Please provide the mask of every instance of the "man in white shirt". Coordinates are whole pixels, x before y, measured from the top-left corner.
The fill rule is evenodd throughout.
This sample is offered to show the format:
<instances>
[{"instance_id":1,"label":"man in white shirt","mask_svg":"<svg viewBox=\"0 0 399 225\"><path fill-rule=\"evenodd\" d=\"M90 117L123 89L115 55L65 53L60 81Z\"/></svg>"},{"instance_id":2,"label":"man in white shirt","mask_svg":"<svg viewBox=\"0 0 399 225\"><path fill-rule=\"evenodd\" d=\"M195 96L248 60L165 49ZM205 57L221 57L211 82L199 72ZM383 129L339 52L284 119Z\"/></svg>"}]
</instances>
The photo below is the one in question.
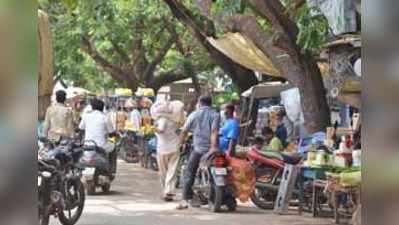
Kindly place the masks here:
<instances>
[{"instance_id":1,"label":"man in white shirt","mask_svg":"<svg viewBox=\"0 0 399 225\"><path fill-rule=\"evenodd\" d=\"M126 104L125 107L131 109L129 116L129 120L132 126L132 129L135 131L139 131L142 122L141 121L141 114L139 110L138 109L138 105L136 101L131 99L129 99Z\"/></svg>"},{"instance_id":2,"label":"man in white shirt","mask_svg":"<svg viewBox=\"0 0 399 225\"><path fill-rule=\"evenodd\" d=\"M171 120L164 117L160 117L156 122L157 150L157 158L158 162L160 179L163 190L162 196L165 201L172 201L174 196L174 192L176 184L176 173L180 155L178 149L179 141L179 137L176 132L178 128L178 124Z\"/></svg>"},{"instance_id":3,"label":"man in white shirt","mask_svg":"<svg viewBox=\"0 0 399 225\"><path fill-rule=\"evenodd\" d=\"M162 198L166 201L172 201L174 196L174 192L176 184L176 174L180 155L178 147L180 139L176 132L179 127L177 120L175 121L169 116L160 116L156 118L155 126L156 124L157 148L157 158L158 162L160 179L161 185L163 189ZM166 107L170 106L167 102L161 103ZM170 109L170 113L166 114L172 115L172 109ZM182 106L180 110L183 110L183 103Z\"/></svg>"},{"instance_id":4,"label":"man in white shirt","mask_svg":"<svg viewBox=\"0 0 399 225\"><path fill-rule=\"evenodd\" d=\"M79 129L80 129L85 131L85 144L89 145L93 145L93 140L97 146L103 149L107 152L113 172L115 172L116 159L116 155L114 150L114 146L108 142L108 136L113 133L114 133L114 129L111 122L103 112L104 108L104 104L103 101L94 98L91 102L92 111L87 113L83 115L82 119L79 125Z\"/></svg>"}]
</instances>

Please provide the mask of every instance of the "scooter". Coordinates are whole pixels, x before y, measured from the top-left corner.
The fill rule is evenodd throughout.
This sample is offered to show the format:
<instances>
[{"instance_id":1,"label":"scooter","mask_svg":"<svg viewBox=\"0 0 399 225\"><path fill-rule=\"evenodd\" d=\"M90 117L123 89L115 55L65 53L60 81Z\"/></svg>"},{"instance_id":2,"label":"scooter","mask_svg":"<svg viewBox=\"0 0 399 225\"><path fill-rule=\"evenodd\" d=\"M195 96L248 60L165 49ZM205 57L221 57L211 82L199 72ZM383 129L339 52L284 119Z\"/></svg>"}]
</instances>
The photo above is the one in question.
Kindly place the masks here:
<instances>
[{"instance_id":1,"label":"scooter","mask_svg":"<svg viewBox=\"0 0 399 225\"><path fill-rule=\"evenodd\" d=\"M83 155L80 160L80 164L84 167L83 173L83 181L87 190L87 194L91 195L95 194L97 186L101 188L104 193L108 193L111 188L111 184L115 177L116 169L117 161L116 163L117 150L114 148L112 152L108 153L103 149L97 146L97 144L93 141L85 141L84 149ZM87 143L91 143L88 146Z\"/></svg>"},{"instance_id":2,"label":"scooter","mask_svg":"<svg viewBox=\"0 0 399 225\"><path fill-rule=\"evenodd\" d=\"M194 197L198 198L200 202L204 205L208 204L210 211L215 212L220 212L225 205L229 211L236 211L237 203L234 196L232 187L229 183L227 178L228 172L226 154L219 152L217 152L207 158L202 159L196 178L195 183L193 189L194 193Z\"/></svg>"}]
</instances>

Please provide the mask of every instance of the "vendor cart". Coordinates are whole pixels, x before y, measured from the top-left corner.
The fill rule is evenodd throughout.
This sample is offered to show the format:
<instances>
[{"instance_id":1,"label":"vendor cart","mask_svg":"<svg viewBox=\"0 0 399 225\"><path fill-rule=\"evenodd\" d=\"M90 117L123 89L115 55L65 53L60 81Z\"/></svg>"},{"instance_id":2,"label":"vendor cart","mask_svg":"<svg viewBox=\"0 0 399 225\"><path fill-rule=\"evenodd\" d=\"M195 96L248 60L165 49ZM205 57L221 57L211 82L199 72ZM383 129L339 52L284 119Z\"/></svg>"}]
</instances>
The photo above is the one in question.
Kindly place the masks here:
<instances>
[{"instance_id":1,"label":"vendor cart","mask_svg":"<svg viewBox=\"0 0 399 225\"><path fill-rule=\"evenodd\" d=\"M281 92L291 88L293 86L287 83L275 82L268 82L270 83L265 83L253 86L249 89L241 94L242 98L242 115L240 123L242 124L242 135L240 135L240 143L244 145L246 144L248 136L251 136L250 130L251 131L255 130L255 126L257 118L259 108L259 104L261 100L271 99L275 98L279 98ZM275 102L276 105L280 102Z\"/></svg>"},{"instance_id":2,"label":"vendor cart","mask_svg":"<svg viewBox=\"0 0 399 225\"><path fill-rule=\"evenodd\" d=\"M339 176L335 174L329 174L327 180L327 184L326 189L327 195L329 198L329 204L332 206L334 214L334 219L336 224L340 224L344 218L347 220L352 219L357 209L358 211L361 204L361 187L360 183L358 184L347 184L343 183Z\"/></svg>"}]
</instances>

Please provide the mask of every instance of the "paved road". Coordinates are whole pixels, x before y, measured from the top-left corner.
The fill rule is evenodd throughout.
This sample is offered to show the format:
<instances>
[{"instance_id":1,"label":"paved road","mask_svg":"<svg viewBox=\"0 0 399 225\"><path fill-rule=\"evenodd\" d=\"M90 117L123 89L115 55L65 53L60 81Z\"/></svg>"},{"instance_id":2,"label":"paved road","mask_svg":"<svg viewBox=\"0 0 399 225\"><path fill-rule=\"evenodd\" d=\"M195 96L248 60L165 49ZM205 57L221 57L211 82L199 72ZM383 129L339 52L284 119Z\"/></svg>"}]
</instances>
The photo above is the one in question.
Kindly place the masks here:
<instances>
[{"instance_id":1,"label":"paved road","mask_svg":"<svg viewBox=\"0 0 399 225\"><path fill-rule=\"evenodd\" d=\"M251 204L240 204L236 212L232 213L223 213L217 214L208 212L207 208L193 209L182 211L175 210L176 203L165 203L160 200L159 193L159 187L156 173L142 168L134 164L127 164L123 162L119 162L118 175L113 185L111 194L105 196L103 195L87 196L85 209L78 225L184 225L224 225L222 224L234 225L244 224L259 225L332 225L332 219L316 219L312 218L308 215L298 216L297 214L289 215L274 215L273 212L260 210ZM54 218L50 225L55 225L59 223Z\"/></svg>"}]
</instances>

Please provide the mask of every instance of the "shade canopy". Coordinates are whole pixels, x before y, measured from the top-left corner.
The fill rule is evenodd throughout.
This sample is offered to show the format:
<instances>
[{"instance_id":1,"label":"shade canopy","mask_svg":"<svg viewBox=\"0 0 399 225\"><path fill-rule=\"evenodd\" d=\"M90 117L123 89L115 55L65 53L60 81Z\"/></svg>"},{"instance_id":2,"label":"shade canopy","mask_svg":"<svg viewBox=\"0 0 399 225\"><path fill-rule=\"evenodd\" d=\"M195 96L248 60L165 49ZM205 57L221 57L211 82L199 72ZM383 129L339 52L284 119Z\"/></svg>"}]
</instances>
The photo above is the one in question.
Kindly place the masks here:
<instances>
[{"instance_id":1,"label":"shade canopy","mask_svg":"<svg viewBox=\"0 0 399 225\"><path fill-rule=\"evenodd\" d=\"M222 37L217 39L210 37L208 37L209 42L216 48L231 59L237 63L242 65L247 68L267 75L280 77L280 73L273 65L271 61L251 40L243 35L239 33L228 33Z\"/></svg>"},{"instance_id":2,"label":"shade canopy","mask_svg":"<svg viewBox=\"0 0 399 225\"><path fill-rule=\"evenodd\" d=\"M256 99L262 99L274 97L279 97L281 92L288 89L293 87L293 86L287 83L275 82L268 82L270 83L265 83L257 85L254 86L242 93L241 96L245 97L249 97L253 96Z\"/></svg>"}]
</instances>

